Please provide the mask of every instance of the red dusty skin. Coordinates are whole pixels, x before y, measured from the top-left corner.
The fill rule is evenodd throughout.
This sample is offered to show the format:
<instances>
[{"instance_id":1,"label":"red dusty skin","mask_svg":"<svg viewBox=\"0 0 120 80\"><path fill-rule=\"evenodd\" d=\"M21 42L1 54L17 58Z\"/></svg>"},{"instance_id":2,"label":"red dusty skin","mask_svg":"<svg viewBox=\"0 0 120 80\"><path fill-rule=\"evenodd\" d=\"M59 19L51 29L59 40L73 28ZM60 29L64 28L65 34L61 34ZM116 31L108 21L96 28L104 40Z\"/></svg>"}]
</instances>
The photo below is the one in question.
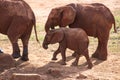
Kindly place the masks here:
<instances>
[{"instance_id":1,"label":"red dusty skin","mask_svg":"<svg viewBox=\"0 0 120 80\"><path fill-rule=\"evenodd\" d=\"M47 33L50 29L51 25L49 20L48 20L45 25L45 32Z\"/></svg>"},{"instance_id":2,"label":"red dusty skin","mask_svg":"<svg viewBox=\"0 0 120 80\"><path fill-rule=\"evenodd\" d=\"M44 49L48 49L48 43L46 43L46 39L45 37L42 45Z\"/></svg>"},{"instance_id":3,"label":"red dusty skin","mask_svg":"<svg viewBox=\"0 0 120 80\"><path fill-rule=\"evenodd\" d=\"M48 49L48 45L43 43L43 45L42 45L44 49Z\"/></svg>"}]
</instances>

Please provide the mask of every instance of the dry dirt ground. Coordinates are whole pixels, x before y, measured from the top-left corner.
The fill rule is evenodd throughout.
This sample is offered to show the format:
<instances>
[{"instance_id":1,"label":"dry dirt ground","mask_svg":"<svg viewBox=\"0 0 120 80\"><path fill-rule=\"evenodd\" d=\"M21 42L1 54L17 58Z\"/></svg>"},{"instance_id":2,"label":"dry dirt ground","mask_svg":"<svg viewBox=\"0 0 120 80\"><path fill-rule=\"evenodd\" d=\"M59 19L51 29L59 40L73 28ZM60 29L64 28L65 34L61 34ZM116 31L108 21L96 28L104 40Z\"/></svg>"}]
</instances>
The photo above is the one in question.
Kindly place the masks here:
<instances>
[{"instance_id":1,"label":"dry dirt ground","mask_svg":"<svg viewBox=\"0 0 120 80\"><path fill-rule=\"evenodd\" d=\"M92 69L87 69L86 61L84 57L82 56L79 61L79 65L77 67L71 66L71 64L74 60L76 58L71 57L71 55L73 51L69 50L67 50L67 65L60 65L61 59L61 55L58 55L58 59L57 61L53 61L51 60L53 52L57 49L58 45L59 44L54 45L50 45L48 50L44 50L41 45L42 44L42 40L40 44L40 45L35 41L31 40L29 43L29 58L30 60L26 62L22 62L21 60L17 59L15 60L16 66L12 68L7 70L7 69L2 72L1 71L0 78L2 80L9 80L13 72L14 73L36 73L42 75L42 77L46 80L120 80L120 53L119 51L116 53L109 52L108 59L107 61L102 61L95 59L91 58L93 65L94 65ZM51 9L51 8L73 2L76 3L78 2L85 3L99 2L103 3L109 7L114 13L115 9L120 9L120 1L118 0L83 0L85 1L79 0L26 0L24 1L28 2L30 6L31 6L35 13L36 14L37 22L41 24L44 24ZM8 39L2 35L0 35L4 38L0 39L0 47L2 47L5 53L7 53L11 54L12 50L11 44L10 43ZM95 51L96 47L97 44L89 47L90 56ZM38 32L40 37L41 36L46 34L43 32ZM20 40L19 42L20 46L20 47L22 51L22 45Z\"/></svg>"}]
</instances>

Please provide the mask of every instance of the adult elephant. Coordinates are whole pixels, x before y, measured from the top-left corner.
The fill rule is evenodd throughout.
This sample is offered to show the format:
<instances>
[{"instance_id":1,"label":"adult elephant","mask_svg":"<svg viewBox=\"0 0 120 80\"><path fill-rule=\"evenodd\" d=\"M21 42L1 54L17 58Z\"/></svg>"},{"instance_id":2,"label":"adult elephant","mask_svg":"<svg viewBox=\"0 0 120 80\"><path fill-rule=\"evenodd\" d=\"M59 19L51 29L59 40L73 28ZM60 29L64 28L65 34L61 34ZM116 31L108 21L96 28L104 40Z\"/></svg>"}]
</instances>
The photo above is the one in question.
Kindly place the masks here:
<instances>
[{"instance_id":1,"label":"adult elephant","mask_svg":"<svg viewBox=\"0 0 120 80\"><path fill-rule=\"evenodd\" d=\"M101 60L106 60L107 58L108 53L107 50L107 46L109 35L110 29L112 28L112 24L114 24L114 29L116 33L115 26L115 20L113 15L109 9L110 8L108 8L104 5L99 3L85 4L76 4L72 3L64 6L53 8L50 13L48 17L47 21L45 25L45 31L48 32L48 30L53 29L54 29L55 26L64 27L68 26L67 25L71 28L79 28L79 27L85 30L87 34L87 35L95 37L99 38L98 39L98 46L95 52L92 56L93 57L97 58Z\"/></svg>"},{"instance_id":2,"label":"adult elephant","mask_svg":"<svg viewBox=\"0 0 120 80\"><path fill-rule=\"evenodd\" d=\"M36 23L35 16L31 8L30 7L25 1L21 0L0 0L0 33L7 35L12 44L13 49L13 53L12 54L13 58L19 58L20 56L23 61L25 61L29 60L28 57L28 43L31 33L33 25L34 27L37 41L38 41L36 30ZM18 39L21 39L23 44L23 52L22 57L21 57L20 52L20 51L17 41L18 43Z\"/></svg>"}]
</instances>

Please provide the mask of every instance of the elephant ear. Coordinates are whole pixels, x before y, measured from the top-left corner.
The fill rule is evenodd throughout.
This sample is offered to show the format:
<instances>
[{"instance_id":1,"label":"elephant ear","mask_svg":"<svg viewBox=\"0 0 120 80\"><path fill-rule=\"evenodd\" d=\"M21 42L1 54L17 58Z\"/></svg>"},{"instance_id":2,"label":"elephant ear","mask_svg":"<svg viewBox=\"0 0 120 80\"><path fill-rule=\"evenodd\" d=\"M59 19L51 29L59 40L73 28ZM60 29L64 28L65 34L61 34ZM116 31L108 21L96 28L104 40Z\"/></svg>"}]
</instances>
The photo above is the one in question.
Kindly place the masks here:
<instances>
[{"instance_id":1,"label":"elephant ear","mask_svg":"<svg viewBox=\"0 0 120 80\"><path fill-rule=\"evenodd\" d=\"M63 33L62 29L57 29L55 30L53 31L55 32L52 32L51 44L57 43L62 41L64 37L64 31Z\"/></svg>"},{"instance_id":2,"label":"elephant ear","mask_svg":"<svg viewBox=\"0 0 120 80\"><path fill-rule=\"evenodd\" d=\"M62 12L61 23L60 27L64 27L74 22L75 17L76 15L76 11L73 7L69 6L64 6L66 7L60 7L62 8Z\"/></svg>"}]
</instances>

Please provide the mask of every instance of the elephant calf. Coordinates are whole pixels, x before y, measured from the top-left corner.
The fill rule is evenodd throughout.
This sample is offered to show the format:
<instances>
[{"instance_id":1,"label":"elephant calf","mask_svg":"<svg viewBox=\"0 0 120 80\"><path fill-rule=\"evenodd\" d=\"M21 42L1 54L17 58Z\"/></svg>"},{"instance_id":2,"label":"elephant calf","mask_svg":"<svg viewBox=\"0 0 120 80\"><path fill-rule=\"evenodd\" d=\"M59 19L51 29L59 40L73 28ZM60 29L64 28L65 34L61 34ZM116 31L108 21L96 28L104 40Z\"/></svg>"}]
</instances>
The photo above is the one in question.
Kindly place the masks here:
<instances>
[{"instance_id":1,"label":"elephant calf","mask_svg":"<svg viewBox=\"0 0 120 80\"><path fill-rule=\"evenodd\" d=\"M62 58L62 65L65 65L66 64L65 60L66 62L66 57L65 53L67 47L68 48L77 52L76 60L71 64L75 66L79 65L78 64L78 61L80 57L81 54L85 56L86 59L88 64L88 68L92 68L93 65L92 64L89 57L88 51L88 47L89 41L88 37L86 33L83 29L79 28L72 28L74 29L66 28L59 28L61 29L57 29L48 31L48 32L45 36L43 44L43 48L46 49L47 49L49 44L53 44L58 43L60 44L59 48L57 49L53 55L52 61L53 60L57 60L56 55L57 57L57 54L61 52Z\"/></svg>"}]
</instances>

